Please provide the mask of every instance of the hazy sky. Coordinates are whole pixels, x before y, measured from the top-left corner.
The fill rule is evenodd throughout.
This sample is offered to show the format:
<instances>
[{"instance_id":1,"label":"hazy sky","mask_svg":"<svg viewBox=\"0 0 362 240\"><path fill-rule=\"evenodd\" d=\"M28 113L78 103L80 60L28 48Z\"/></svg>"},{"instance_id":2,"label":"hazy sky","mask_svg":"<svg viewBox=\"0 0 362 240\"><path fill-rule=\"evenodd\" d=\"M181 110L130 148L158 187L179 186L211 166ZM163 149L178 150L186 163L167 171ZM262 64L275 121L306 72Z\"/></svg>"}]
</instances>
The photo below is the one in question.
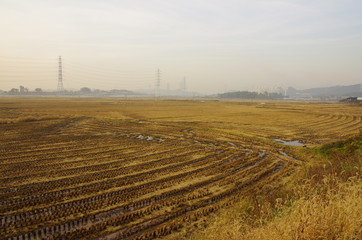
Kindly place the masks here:
<instances>
[{"instance_id":1,"label":"hazy sky","mask_svg":"<svg viewBox=\"0 0 362 240\"><path fill-rule=\"evenodd\" d=\"M155 70L161 68L161 88L179 89L181 80L186 77L187 89L204 93L223 92L227 90L252 90L258 87L292 86L300 89L314 87L362 83L362 0L176 0L9 0L0 0L0 89L6 90L23 85L30 88L57 89L57 64L58 56L62 56L64 68L64 84L66 88L77 88L85 86L104 89L130 89L153 88L155 84Z\"/></svg>"}]
</instances>

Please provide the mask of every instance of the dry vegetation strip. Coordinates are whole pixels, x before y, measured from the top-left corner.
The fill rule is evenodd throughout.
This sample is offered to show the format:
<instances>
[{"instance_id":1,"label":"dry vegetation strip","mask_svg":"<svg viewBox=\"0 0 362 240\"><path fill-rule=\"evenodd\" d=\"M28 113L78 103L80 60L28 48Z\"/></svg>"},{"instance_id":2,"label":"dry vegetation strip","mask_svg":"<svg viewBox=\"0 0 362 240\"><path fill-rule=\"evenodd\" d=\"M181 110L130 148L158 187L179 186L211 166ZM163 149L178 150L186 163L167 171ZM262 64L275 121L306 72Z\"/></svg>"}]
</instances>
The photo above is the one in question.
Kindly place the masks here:
<instances>
[{"instance_id":1,"label":"dry vegetation strip","mask_svg":"<svg viewBox=\"0 0 362 240\"><path fill-rule=\"evenodd\" d=\"M262 240L277 239L285 240L294 239L362 239L362 181L361 177L362 169L362 133L346 140L328 144L312 149L306 149L300 150L299 154L308 160L301 165L297 175L286 185L279 187L277 191L272 191L266 194L243 196L238 203L224 210L210 222L207 228L198 231L188 238L193 240L204 239L239 239L243 240L254 239Z\"/></svg>"},{"instance_id":2,"label":"dry vegetation strip","mask_svg":"<svg viewBox=\"0 0 362 240\"><path fill-rule=\"evenodd\" d=\"M122 101L116 99L102 100L44 99L40 100L0 99L0 174L0 238L31 239L153 239L161 236L184 237L196 227L205 226L205 219L212 213L239 201L241 196L261 196L275 192L283 182L289 182L294 179L306 156L293 148L274 143L269 139L301 140L309 146L356 133L361 126L361 114L355 107L336 104L270 102L262 105L258 103L185 101L150 101L144 100ZM253 201L261 201L255 197Z\"/></svg>"}]
</instances>

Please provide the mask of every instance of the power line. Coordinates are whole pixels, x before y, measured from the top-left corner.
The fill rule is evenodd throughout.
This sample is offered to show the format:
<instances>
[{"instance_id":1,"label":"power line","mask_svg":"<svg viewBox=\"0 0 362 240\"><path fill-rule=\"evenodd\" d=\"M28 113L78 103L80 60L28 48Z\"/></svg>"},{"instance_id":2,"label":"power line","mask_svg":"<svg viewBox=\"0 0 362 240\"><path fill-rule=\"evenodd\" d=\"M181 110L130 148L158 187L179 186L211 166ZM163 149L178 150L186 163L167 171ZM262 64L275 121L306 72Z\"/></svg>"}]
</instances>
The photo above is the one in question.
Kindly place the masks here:
<instances>
[{"instance_id":1,"label":"power line","mask_svg":"<svg viewBox=\"0 0 362 240\"><path fill-rule=\"evenodd\" d=\"M110 75L125 76L131 76L135 74L135 71L124 71L116 70L113 68L109 70L100 69L97 67L87 66L78 64L70 63L66 62L68 63L65 63L64 67L67 67L68 69L85 72L89 74L89 73L93 75L107 75L112 74ZM152 77L154 76L154 72L139 72L139 70L137 70L137 75L139 76Z\"/></svg>"},{"instance_id":2,"label":"power line","mask_svg":"<svg viewBox=\"0 0 362 240\"><path fill-rule=\"evenodd\" d=\"M154 71L142 71L131 69L123 69L118 67L104 66L93 66L81 63L70 62L67 60L66 62L62 61L62 57L59 57L55 63L54 58L51 62L47 59L33 58L22 58L6 57L0 55L0 75L1 83L8 86L15 84L27 85L42 84L47 84L49 87L56 77L58 81L57 91L64 91L64 79L66 78L69 88L79 87L79 85L95 88L115 89L120 88L125 89L130 88L137 89L150 89L155 76ZM160 86L160 72L156 82L158 90Z\"/></svg>"}]
</instances>

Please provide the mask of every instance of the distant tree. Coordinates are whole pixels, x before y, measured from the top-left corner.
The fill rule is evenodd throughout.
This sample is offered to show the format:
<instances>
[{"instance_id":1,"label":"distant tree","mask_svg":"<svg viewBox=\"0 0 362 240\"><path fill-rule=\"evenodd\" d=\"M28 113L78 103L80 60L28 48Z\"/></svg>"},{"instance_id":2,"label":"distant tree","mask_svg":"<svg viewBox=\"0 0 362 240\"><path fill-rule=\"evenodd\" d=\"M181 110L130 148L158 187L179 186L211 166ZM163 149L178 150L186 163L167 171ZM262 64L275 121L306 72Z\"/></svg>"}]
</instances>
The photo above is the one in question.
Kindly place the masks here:
<instances>
[{"instance_id":1,"label":"distant tree","mask_svg":"<svg viewBox=\"0 0 362 240\"><path fill-rule=\"evenodd\" d=\"M8 92L10 93L14 93L12 94L17 93L19 92L19 89L13 88Z\"/></svg>"},{"instance_id":2,"label":"distant tree","mask_svg":"<svg viewBox=\"0 0 362 240\"><path fill-rule=\"evenodd\" d=\"M83 94L87 94L91 93L91 89L87 87L84 87L80 89L80 92Z\"/></svg>"},{"instance_id":3,"label":"distant tree","mask_svg":"<svg viewBox=\"0 0 362 240\"><path fill-rule=\"evenodd\" d=\"M43 92L41 88L37 88L36 87L35 92L39 93Z\"/></svg>"},{"instance_id":4,"label":"distant tree","mask_svg":"<svg viewBox=\"0 0 362 240\"><path fill-rule=\"evenodd\" d=\"M19 89L20 89L20 93L27 93L28 92L28 88L24 87L25 86L20 86Z\"/></svg>"}]
</instances>

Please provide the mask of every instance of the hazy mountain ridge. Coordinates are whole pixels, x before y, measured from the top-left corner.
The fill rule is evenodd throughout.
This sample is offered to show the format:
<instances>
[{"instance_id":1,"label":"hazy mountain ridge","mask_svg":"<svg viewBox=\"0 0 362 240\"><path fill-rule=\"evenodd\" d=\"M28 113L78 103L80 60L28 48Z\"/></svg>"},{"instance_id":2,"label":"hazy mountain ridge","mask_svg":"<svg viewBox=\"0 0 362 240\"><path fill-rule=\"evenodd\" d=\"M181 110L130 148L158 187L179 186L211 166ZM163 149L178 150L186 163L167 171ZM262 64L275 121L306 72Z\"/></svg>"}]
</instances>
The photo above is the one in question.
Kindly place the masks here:
<instances>
[{"instance_id":1,"label":"hazy mountain ridge","mask_svg":"<svg viewBox=\"0 0 362 240\"><path fill-rule=\"evenodd\" d=\"M313 88L301 90L298 90L292 87L288 87L286 94L290 97L304 96L317 97L344 97L353 96L362 97L362 84L354 84L356 85L340 86L325 87L319 88Z\"/></svg>"}]
</instances>

